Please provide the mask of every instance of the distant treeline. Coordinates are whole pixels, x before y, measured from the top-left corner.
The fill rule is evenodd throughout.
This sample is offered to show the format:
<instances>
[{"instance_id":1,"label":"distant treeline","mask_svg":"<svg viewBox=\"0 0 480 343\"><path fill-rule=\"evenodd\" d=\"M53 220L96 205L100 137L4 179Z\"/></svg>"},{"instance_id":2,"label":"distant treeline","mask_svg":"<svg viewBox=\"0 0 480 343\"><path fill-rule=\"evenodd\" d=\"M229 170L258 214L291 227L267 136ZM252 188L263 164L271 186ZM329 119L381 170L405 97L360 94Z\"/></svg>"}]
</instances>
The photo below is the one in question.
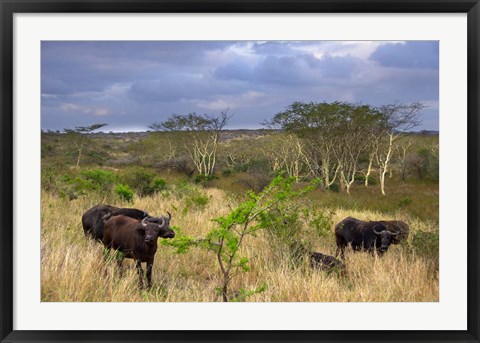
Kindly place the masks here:
<instances>
[{"instance_id":1,"label":"distant treeline","mask_svg":"<svg viewBox=\"0 0 480 343\"><path fill-rule=\"evenodd\" d=\"M375 108L368 105L357 105L339 102L329 103L302 103L297 101L265 123L266 129L256 130L224 130L231 117L226 110L217 115L191 113L187 115L173 115L164 122L150 124L152 131L132 133L92 133L107 124L98 124L55 132L42 132L42 159L45 167L54 168L68 163L77 167L88 165L116 167L134 166L153 169L159 172L174 171L205 182L219 176L229 177L240 172L247 172L251 177L249 188L259 190L271 180L272 176L282 171L300 181L319 179L321 188L349 193L353 184L361 184L365 187L378 183L384 195L386 179L394 175L406 183L411 178L438 180L438 135L430 131L412 133L408 131L419 125L419 114L424 107L421 103L395 104Z\"/></svg>"}]
</instances>

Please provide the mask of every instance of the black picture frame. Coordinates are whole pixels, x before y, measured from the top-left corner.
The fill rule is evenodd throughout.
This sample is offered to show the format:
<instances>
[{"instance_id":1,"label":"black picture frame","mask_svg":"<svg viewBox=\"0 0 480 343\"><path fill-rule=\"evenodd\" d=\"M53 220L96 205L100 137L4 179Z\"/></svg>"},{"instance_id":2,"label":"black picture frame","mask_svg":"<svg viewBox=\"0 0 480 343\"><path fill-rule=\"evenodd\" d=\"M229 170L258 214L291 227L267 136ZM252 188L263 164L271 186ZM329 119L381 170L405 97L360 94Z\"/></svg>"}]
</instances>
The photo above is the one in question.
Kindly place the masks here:
<instances>
[{"instance_id":1,"label":"black picture frame","mask_svg":"<svg viewBox=\"0 0 480 343\"><path fill-rule=\"evenodd\" d=\"M70 341L83 342L148 342L194 342L198 341L255 342L280 341L284 342L323 341L349 342L358 341L479 342L479 231L479 137L479 59L480 5L478 0L416 0L396 1L374 0L361 1L345 0L285 0L231 0L201 0L197 1L167 0L120 1L98 0L37 0L26 1L0 0L1 18L1 82L0 86L1 122L0 218L1 268L0 297L1 316L0 325L0 337L2 342L35 342L39 341L56 342ZM23 331L13 330L13 200L14 196L13 187L13 119L13 17L15 13L168 13L181 12L210 13L247 12L268 13L301 13L305 12L340 13L468 13L468 20L468 227L468 299L467 330L463 331L231 331L59 331Z\"/></svg>"}]
</instances>

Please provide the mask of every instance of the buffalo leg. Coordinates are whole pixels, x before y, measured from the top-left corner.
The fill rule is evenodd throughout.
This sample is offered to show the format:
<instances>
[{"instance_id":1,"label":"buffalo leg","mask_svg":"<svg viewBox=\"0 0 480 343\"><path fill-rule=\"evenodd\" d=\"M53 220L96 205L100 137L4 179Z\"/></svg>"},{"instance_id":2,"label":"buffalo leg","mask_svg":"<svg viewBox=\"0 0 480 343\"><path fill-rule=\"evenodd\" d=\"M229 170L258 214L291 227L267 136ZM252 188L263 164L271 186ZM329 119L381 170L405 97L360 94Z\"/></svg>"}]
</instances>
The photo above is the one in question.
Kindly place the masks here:
<instances>
[{"instance_id":1,"label":"buffalo leg","mask_svg":"<svg viewBox=\"0 0 480 343\"><path fill-rule=\"evenodd\" d=\"M147 262L146 272L147 282L147 288L151 288L152 286L152 274L153 260Z\"/></svg>"},{"instance_id":2,"label":"buffalo leg","mask_svg":"<svg viewBox=\"0 0 480 343\"><path fill-rule=\"evenodd\" d=\"M141 263L142 262L138 261L137 260L136 265L137 272L139 276L139 286L142 290L144 282L143 281L144 273L142 268Z\"/></svg>"},{"instance_id":3,"label":"buffalo leg","mask_svg":"<svg viewBox=\"0 0 480 343\"><path fill-rule=\"evenodd\" d=\"M344 246L337 246L335 257L338 257L340 254L340 257L343 261L344 257Z\"/></svg>"}]
</instances>

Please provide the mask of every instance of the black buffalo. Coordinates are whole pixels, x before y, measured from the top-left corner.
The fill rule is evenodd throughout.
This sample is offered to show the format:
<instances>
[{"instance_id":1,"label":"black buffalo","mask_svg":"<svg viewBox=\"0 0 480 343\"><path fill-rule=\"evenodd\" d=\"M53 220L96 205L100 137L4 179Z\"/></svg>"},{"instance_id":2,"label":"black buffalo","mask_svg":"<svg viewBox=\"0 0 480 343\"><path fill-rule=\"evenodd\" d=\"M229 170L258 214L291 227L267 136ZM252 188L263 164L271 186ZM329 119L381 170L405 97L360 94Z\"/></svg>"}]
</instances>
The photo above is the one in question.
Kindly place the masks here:
<instances>
[{"instance_id":1,"label":"black buffalo","mask_svg":"<svg viewBox=\"0 0 480 343\"><path fill-rule=\"evenodd\" d=\"M122 259L117 260L120 268L123 258L130 258L135 260L137 269L140 279L140 287L143 287L143 271L141 263L146 261L146 268L147 288L151 287L152 268L154 260L154 256L157 250L157 240L159 237L164 238L174 238L175 232L169 228L169 222L171 217L145 218L141 221L122 215L112 216L105 224L103 239L103 243L108 250L113 249L122 253Z\"/></svg>"},{"instance_id":2,"label":"black buffalo","mask_svg":"<svg viewBox=\"0 0 480 343\"><path fill-rule=\"evenodd\" d=\"M339 271L340 275L344 275L346 268L345 264L341 261L332 256L317 252L312 252L309 254L310 260L310 266L315 269L326 271Z\"/></svg>"},{"instance_id":3,"label":"black buffalo","mask_svg":"<svg viewBox=\"0 0 480 343\"><path fill-rule=\"evenodd\" d=\"M395 231L390 230L386 222L374 221L362 221L351 217L347 217L335 226L335 233L337 248L336 257L340 253L341 257L344 258L344 250L346 246L350 244L353 250L357 251L364 250L374 253L375 249L380 256L389 249L390 244L396 244L400 241L396 238L401 234L401 230Z\"/></svg>"},{"instance_id":4,"label":"black buffalo","mask_svg":"<svg viewBox=\"0 0 480 343\"><path fill-rule=\"evenodd\" d=\"M149 217L148 213L144 211L138 209L128 208L120 208L104 204L100 204L91 208L84 213L82 217L82 223L85 235L93 238L100 241L103 239L104 224L106 220L113 216L118 215L123 215L139 220Z\"/></svg>"},{"instance_id":5,"label":"black buffalo","mask_svg":"<svg viewBox=\"0 0 480 343\"><path fill-rule=\"evenodd\" d=\"M292 242L290 245L291 256L294 261L304 261L307 257L310 267L317 270L325 271L329 272L336 271L340 273L340 275L344 275L346 268L345 264L341 261L332 256L317 252L312 251L306 247L304 243L298 242Z\"/></svg>"}]
</instances>

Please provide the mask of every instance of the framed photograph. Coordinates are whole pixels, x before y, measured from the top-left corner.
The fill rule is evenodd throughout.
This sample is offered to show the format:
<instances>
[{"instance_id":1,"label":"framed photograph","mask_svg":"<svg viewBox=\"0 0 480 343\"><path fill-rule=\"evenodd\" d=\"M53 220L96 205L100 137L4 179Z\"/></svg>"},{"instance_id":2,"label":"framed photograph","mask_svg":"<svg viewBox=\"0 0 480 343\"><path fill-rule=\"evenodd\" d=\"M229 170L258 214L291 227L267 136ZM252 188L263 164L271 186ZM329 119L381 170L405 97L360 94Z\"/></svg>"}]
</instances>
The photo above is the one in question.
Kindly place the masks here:
<instances>
[{"instance_id":1,"label":"framed photograph","mask_svg":"<svg viewBox=\"0 0 480 343\"><path fill-rule=\"evenodd\" d=\"M34 341L136 341L183 342L206 341L428 341L479 342L478 165L479 1L380 2L376 1L247 2L243 1L148 2L54 1L6 1L1 1L1 101L2 105L1 148L1 342Z\"/></svg>"}]
</instances>

